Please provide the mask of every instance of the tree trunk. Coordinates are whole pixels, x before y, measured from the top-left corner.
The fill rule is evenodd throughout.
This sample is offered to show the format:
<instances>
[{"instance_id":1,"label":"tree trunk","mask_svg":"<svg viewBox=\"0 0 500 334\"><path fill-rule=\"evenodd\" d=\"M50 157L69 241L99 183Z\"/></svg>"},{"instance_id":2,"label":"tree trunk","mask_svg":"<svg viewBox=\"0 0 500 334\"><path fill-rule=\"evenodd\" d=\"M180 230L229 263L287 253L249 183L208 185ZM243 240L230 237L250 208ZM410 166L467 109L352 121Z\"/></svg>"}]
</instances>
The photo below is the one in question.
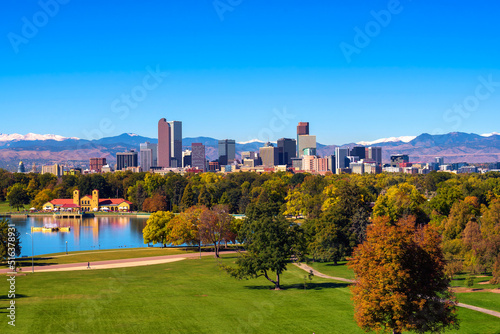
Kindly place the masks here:
<instances>
[{"instance_id":1,"label":"tree trunk","mask_svg":"<svg viewBox=\"0 0 500 334\"><path fill-rule=\"evenodd\" d=\"M214 244L215 256L215 258L219 258L219 245L216 241Z\"/></svg>"}]
</instances>

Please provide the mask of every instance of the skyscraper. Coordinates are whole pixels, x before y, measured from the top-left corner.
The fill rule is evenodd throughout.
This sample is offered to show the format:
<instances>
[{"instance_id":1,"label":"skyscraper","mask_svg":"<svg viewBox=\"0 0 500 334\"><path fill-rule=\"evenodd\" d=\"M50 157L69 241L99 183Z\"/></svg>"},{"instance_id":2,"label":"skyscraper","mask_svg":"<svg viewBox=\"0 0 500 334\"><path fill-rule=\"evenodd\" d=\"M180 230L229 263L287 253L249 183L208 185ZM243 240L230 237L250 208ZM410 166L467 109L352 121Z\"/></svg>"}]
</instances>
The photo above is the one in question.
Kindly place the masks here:
<instances>
[{"instance_id":1,"label":"skyscraper","mask_svg":"<svg viewBox=\"0 0 500 334\"><path fill-rule=\"evenodd\" d=\"M309 122L299 122L297 128L297 139L296 143L297 147L297 152L296 157L300 157L302 156L300 139L299 137L303 135L309 135ZM304 148L303 146L302 149Z\"/></svg>"},{"instance_id":2,"label":"skyscraper","mask_svg":"<svg viewBox=\"0 0 500 334\"><path fill-rule=\"evenodd\" d=\"M205 172L206 170L205 146L201 143L192 143L191 156L191 164L192 168L197 168Z\"/></svg>"},{"instance_id":3,"label":"skyscraper","mask_svg":"<svg viewBox=\"0 0 500 334\"><path fill-rule=\"evenodd\" d=\"M166 119L163 118L158 121L158 166L161 167L166 168L170 167L171 149L170 151L171 145L170 140L171 136L170 131L170 126Z\"/></svg>"},{"instance_id":4,"label":"skyscraper","mask_svg":"<svg viewBox=\"0 0 500 334\"><path fill-rule=\"evenodd\" d=\"M367 150L367 155L366 157L367 159L375 161L378 165L382 165L382 147L368 147Z\"/></svg>"},{"instance_id":5,"label":"skyscraper","mask_svg":"<svg viewBox=\"0 0 500 334\"><path fill-rule=\"evenodd\" d=\"M355 156L359 157L359 160L364 159L366 158L365 149L365 147L359 146L355 146L357 147L353 147L350 151L350 156Z\"/></svg>"},{"instance_id":6,"label":"skyscraper","mask_svg":"<svg viewBox=\"0 0 500 334\"><path fill-rule=\"evenodd\" d=\"M265 146L260 148L260 157L262 161L262 165L266 167L273 167L279 164L279 159L278 148L273 146L274 145L268 142Z\"/></svg>"},{"instance_id":7,"label":"skyscraper","mask_svg":"<svg viewBox=\"0 0 500 334\"><path fill-rule=\"evenodd\" d=\"M336 171L348 167L346 163L346 158L349 154L349 150L348 148L344 148L336 147L335 150L335 163Z\"/></svg>"},{"instance_id":8,"label":"skyscraper","mask_svg":"<svg viewBox=\"0 0 500 334\"><path fill-rule=\"evenodd\" d=\"M168 121L170 128L170 155L171 159L176 161L178 167L182 166L182 121ZM171 166L175 166L175 163L171 162Z\"/></svg>"},{"instance_id":9,"label":"skyscraper","mask_svg":"<svg viewBox=\"0 0 500 334\"><path fill-rule=\"evenodd\" d=\"M130 167L138 167L138 152L134 150L128 151L130 152L117 153L117 166L116 170L121 170Z\"/></svg>"},{"instance_id":10,"label":"skyscraper","mask_svg":"<svg viewBox=\"0 0 500 334\"><path fill-rule=\"evenodd\" d=\"M292 158L296 157L296 140L287 138L282 138L277 140L277 142L279 158L279 165L285 165L292 166Z\"/></svg>"},{"instance_id":11,"label":"skyscraper","mask_svg":"<svg viewBox=\"0 0 500 334\"><path fill-rule=\"evenodd\" d=\"M316 136L314 135L298 135L298 156L299 158L303 156L303 153L304 149L309 148L316 149Z\"/></svg>"},{"instance_id":12,"label":"skyscraper","mask_svg":"<svg viewBox=\"0 0 500 334\"><path fill-rule=\"evenodd\" d=\"M157 166L157 157L158 145L147 142L145 143L141 143L140 146L140 165L142 168L142 170L146 172L150 170L152 166Z\"/></svg>"},{"instance_id":13,"label":"skyscraper","mask_svg":"<svg viewBox=\"0 0 500 334\"><path fill-rule=\"evenodd\" d=\"M188 149L187 149L182 152L182 167L192 166L192 151Z\"/></svg>"},{"instance_id":14,"label":"skyscraper","mask_svg":"<svg viewBox=\"0 0 500 334\"><path fill-rule=\"evenodd\" d=\"M231 164L234 162L235 158L235 140L227 139L223 139L225 140L219 140L218 145L219 165L221 166Z\"/></svg>"}]
</instances>

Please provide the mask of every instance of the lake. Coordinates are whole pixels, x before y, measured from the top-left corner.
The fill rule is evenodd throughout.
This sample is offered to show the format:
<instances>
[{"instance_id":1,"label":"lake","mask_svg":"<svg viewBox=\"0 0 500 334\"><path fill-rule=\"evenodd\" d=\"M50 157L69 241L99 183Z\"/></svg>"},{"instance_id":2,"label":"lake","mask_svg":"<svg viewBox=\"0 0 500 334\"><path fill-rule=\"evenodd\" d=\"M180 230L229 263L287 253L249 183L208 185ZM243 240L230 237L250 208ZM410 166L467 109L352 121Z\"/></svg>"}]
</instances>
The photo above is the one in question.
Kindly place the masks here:
<instances>
[{"instance_id":1,"label":"lake","mask_svg":"<svg viewBox=\"0 0 500 334\"><path fill-rule=\"evenodd\" d=\"M68 226L71 227L70 232L33 232L34 244L34 255L39 255L52 253L65 252L67 243L68 251L77 251L106 249L148 247L143 242L142 231L146 224L147 218L117 217L104 217L86 218L82 220L72 219L55 219L52 217L30 217L28 218L10 218L9 221L13 222L20 233L21 245L21 256L31 256L31 237L25 233L31 233L31 227L55 226L62 227Z\"/></svg>"}]
</instances>

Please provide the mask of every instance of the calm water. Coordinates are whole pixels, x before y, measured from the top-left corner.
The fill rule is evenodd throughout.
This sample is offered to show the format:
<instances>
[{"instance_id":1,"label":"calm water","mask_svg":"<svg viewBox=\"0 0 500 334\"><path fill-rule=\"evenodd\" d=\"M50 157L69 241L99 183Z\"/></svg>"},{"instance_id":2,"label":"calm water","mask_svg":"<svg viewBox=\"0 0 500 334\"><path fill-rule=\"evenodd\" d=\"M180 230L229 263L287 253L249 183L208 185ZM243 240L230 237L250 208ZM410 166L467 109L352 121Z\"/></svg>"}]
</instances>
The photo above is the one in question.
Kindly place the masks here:
<instances>
[{"instance_id":1,"label":"calm water","mask_svg":"<svg viewBox=\"0 0 500 334\"><path fill-rule=\"evenodd\" d=\"M66 252L66 241L68 246L68 251L76 251L104 249L147 247L143 242L142 231L146 224L147 218L113 217L86 218L82 220L66 219L60 219L56 220L51 217L30 217L28 218L15 218L9 219L15 224L21 235L21 256L31 256L32 243L30 236L25 233L31 233L31 227L56 226L71 226L70 232L33 232L34 244L34 255L62 252Z\"/></svg>"}]
</instances>

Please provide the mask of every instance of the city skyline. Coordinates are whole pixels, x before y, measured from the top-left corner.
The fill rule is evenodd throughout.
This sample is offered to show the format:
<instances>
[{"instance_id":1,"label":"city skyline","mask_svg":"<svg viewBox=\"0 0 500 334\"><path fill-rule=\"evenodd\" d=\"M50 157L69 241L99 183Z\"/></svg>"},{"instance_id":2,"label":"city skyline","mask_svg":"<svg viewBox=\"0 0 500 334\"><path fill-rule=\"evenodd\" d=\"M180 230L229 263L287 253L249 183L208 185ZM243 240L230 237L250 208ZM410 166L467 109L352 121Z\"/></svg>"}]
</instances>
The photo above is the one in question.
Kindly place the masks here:
<instances>
[{"instance_id":1,"label":"city skyline","mask_svg":"<svg viewBox=\"0 0 500 334\"><path fill-rule=\"evenodd\" d=\"M436 3L376 1L370 3L352 2L304 5L297 1L271 3L245 2L221 14L211 2L203 4L120 1L120 12L116 15L117 2L98 4L61 1L57 8L44 8L38 2L22 3L7 1L0 33L3 37L0 67L1 110L10 117L0 128L1 133L48 133L85 139L95 139L130 132L153 138L157 129L149 125L165 115L185 122L184 137L236 138L239 142L254 139L275 141L292 135L285 129L304 119L317 126L312 129L319 142L336 144L385 138L389 128L391 137L454 132L487 133L498 131L500 99L498 57L500 37L496 33L495 3L442 2ZM92 19L92 27L85 23ZM355 123L354 129L346 125Z\"/></svg>"}]
</instances>

